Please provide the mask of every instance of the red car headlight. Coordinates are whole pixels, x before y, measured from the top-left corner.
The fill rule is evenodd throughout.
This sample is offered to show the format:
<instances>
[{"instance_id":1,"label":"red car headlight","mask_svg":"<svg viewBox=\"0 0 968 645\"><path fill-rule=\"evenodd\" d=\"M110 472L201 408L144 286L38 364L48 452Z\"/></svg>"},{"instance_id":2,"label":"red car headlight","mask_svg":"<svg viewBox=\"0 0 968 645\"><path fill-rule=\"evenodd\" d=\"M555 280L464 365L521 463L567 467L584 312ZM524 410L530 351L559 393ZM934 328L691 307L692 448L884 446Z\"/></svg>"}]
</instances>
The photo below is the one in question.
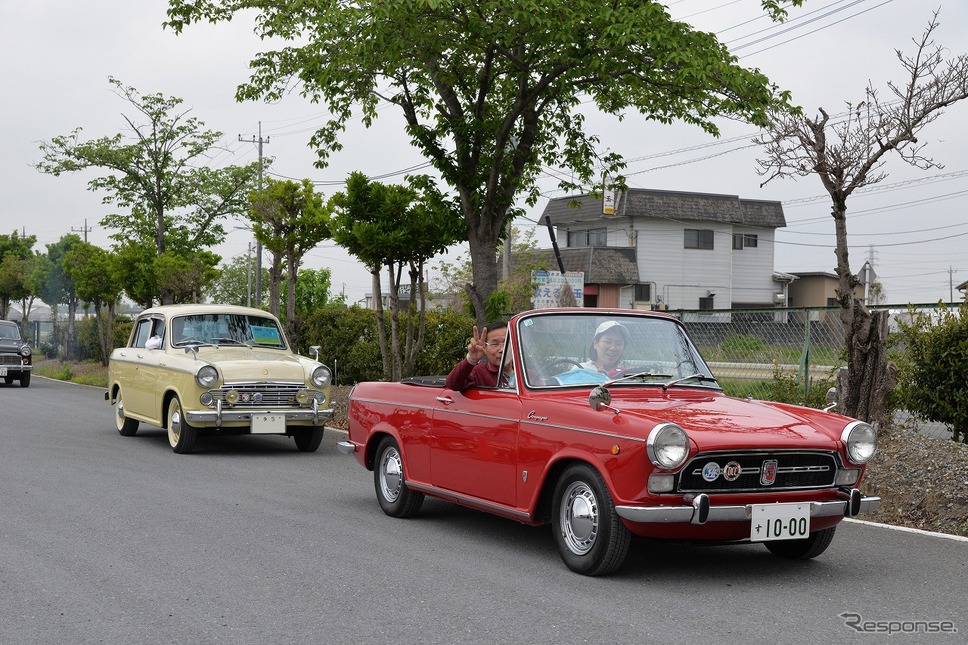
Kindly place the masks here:
<instances>
[{"instance_id":1,"label":"red car headlight","mask_svg":"<svg viewBox=\"0 0 968 645\"><path fill-rule=\"evenodd\" d=\"M667 422L656 425L650 433L647 442L647 451L650 459L655 466L664 469L675 469L682 465L689 456L689 440L684 430L679 425Z\"/></svg>"},{"instance_id":2,"label":"red car headlight","mask_svg":"<svg viewBox=\"0 0 968 645\"><path fill-rule=\"evenodd\" d=\"M863 421L853 421L846 426L841 435L841 440L845 443L847 455L851 462L864 465L873 455L877 444L876 433L873 427Z\"/></svg>"}]
</instances>

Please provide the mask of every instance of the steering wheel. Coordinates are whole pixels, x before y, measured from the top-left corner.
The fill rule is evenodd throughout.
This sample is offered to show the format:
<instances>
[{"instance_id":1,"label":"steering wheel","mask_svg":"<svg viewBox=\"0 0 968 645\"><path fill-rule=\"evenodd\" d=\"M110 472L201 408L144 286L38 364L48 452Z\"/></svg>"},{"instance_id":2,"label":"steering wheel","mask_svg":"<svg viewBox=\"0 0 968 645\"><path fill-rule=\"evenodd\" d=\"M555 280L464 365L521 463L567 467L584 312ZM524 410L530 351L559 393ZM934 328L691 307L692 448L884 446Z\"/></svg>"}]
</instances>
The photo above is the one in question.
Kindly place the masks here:
<instances>
[{"instance_id":1,"label":"steering wheel","mask_svg":"<svg viewBox=\"0 0 968 645\"><path fill-rule=\"evenodd\" d=\"M567 358L558 358L545 363L537 368L537 374L542 381L548 381L552 379L554 374L560 373L562 370L551 371L551 368L560 365L569 365L584 369L580 362Z\"/></svg>"}]
</instances>

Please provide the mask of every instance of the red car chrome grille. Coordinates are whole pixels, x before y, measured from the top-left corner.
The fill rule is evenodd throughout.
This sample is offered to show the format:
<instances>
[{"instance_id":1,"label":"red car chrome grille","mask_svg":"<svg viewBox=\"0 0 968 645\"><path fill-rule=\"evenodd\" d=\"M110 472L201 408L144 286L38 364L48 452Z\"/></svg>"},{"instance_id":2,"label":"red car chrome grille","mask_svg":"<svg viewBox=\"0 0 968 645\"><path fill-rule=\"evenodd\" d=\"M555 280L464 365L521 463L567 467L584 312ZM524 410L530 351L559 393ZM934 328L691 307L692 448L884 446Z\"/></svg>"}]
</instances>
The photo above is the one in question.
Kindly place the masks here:
<instances>
[{"instance_id":1,"label":"red car chrome grille","mask_svg":"<svg viewBox=\"0 0 968 645\"><path fill-rule=\"evenodd\" d=\"M732 493L737 492L760 492L833 487L835 479L838 461L832 452L807 452L757 451L759 452L700 453L692 459L680 473L678 484L678 492Z\"/></svg>"}]
</instances>

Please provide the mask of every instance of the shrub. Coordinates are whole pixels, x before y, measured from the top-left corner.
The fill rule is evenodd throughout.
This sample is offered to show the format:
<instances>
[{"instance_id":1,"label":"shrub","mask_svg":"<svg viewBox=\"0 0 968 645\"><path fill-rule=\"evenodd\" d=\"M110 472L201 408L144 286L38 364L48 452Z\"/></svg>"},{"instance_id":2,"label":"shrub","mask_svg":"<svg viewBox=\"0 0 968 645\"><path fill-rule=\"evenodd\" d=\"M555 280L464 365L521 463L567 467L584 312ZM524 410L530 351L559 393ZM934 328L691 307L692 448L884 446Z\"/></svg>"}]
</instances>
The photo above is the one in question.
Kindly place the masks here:
<instances>
[{"instance_id":1,"label":"shrub","mask_svg":"<svg viewBox=\"0 0 968 645\"><path fill-rule=\"evenodd\" d=\"M965 377L968 372L968 300L957 310L950 310L942 304L935 317L922 311L911 312L910 323L900 319L898 325L904 350L898 356L898 385L894 393L897 403L918 417L952 425L954 440L968 443L968 390L965 386Z\"/></svg>"},{"instance_id":2,"label":"shrub","mask_svg":"<svg viewBox=\"0 0 968 645\"><path fill-rule=\"evenodd\" d=\"M335 384L349 385L362 381L382 380L383 373L375 311L355 306L349 307L333 305L318 309L304 319L301 334L304 345L320 345L320 359L335 371ZM464 356L473 325L472 317L460 312L431 310L427 312L427 321L423 351L418 356L415 368L416 375L446 374ZM390 323L385 326L389 335ZM405 321L401 316L401 327Z\"/></svg>"},{"instance_id":3,"label":"shrub","mask_svg":"<svg viewBox=\"0 0 968 645\"><path fill-rule=\"evenodd\" d=\"M836 380L834 376L827 378L811 378L806 396L804 390L805 384L802 378L795 372L786 372L776 363L773 370L773 379L769 383L766 398L771 401L787 403L816 408L823 408L826 402L826 393L829 388L836 385Z\"/></svg>"}]
</instances>

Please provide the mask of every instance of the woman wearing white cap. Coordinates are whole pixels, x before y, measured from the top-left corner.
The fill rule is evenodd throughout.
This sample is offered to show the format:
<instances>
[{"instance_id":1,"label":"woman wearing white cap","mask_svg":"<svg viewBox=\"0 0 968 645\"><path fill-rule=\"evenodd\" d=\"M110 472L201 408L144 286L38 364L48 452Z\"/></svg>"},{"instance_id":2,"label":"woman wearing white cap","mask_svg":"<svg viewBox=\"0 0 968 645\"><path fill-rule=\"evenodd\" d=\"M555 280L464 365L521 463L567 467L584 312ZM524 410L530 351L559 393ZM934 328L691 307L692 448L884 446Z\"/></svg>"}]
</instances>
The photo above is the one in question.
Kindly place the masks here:
<instances>
[{"instance_id":1,"label":"woman wearing white cap","mask_svg":"<svg viewBox=\"0 0 968 645\"><path fill-rule=\"evenodd\" d=\"M618 321L610 320L600 324L596 330L589 353L591 359L581 364L584 369L600 372L610 378L616 377L626 370L621 364L628 338L628 329Z\"/></svg>"}]
</instances>

